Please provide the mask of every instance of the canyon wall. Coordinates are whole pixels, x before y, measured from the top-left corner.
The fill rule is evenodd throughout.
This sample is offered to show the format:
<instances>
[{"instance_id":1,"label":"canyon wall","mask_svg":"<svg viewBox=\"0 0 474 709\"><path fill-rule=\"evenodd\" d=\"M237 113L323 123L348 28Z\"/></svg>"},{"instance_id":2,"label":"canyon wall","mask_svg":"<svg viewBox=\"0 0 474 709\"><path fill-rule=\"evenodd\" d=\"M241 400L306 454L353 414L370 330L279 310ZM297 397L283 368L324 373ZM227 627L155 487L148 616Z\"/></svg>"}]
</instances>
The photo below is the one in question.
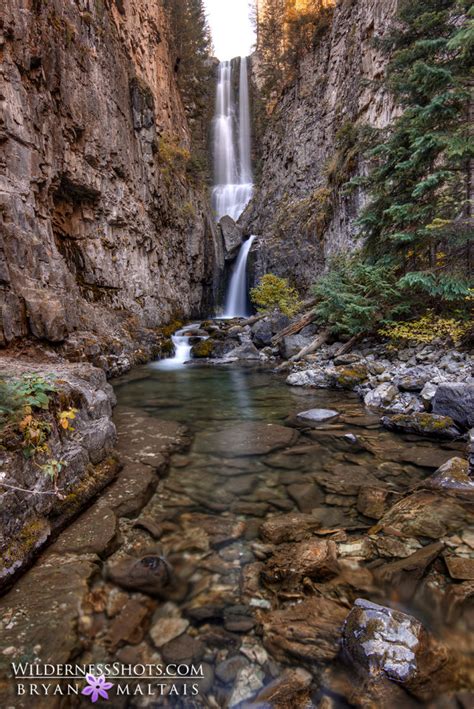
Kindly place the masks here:
<instances>
[{"instance_id":1,"label":"canyon wall","mask_svg":"<svg viewBox=\"0 0 474 709\"><path fill-rule=\"evenodd\" d=\"M360 128L366 123L381 128L390 121L396 110L391 97L380 85L387 59L374 44L374 39L383 36L392 21L398 0L339 0L335 6L331 21L315 40L315 48L299 63L296 80L284 90L269 117L260 147L259 176L254 197L241 219L245 232L259 235L253 246L253 282L268 271L286 277L305 294L332 254L353 248L356 238L355 216L364 196L358 192L348 195L341 190L342 183L364 171L364 162L357 148ZM252 59L254 82L259 82L258 50Z\"/></svg>"},{"instance_id":2,"label":"canyon wall","mask_svg":"<svg viewBox=\"0 0 474 709\"><path fill-rule=\"evenodd\" d=\"M0 276L0 343L4 346L29 335L52 344L72 358L89 349L116 352L136 345L148 331L178 316L186 318L209 308L222 253L209 212L206 188L193 170L190 133L176 78L177 67L171 56L167 16L159 0L4 0L0 13L0 56L2 63L0 142L2 146Z\"/></svg>"}]
</instances>

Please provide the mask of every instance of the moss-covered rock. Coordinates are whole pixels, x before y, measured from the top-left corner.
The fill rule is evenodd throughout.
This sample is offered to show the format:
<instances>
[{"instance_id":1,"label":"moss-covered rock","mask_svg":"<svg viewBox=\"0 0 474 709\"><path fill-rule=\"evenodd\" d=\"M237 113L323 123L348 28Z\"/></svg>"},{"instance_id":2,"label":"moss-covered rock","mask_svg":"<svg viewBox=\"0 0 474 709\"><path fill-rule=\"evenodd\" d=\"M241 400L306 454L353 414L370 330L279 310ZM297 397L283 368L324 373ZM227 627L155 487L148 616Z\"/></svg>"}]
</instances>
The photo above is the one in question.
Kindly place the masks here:
<instances>
[{"instance_id":1,"label":"moss-covered rock","mask_svg":"<svg viewBox=\"0 0 474 709\"><path fill-rule=\"evenodd\" d=\"M394 431L412 433L433 437L446 438L451 439L459 437L461 433L450 416L445 416L424 412L418 412L409 414L400 414L382 417L381 421L385 428Z\"/></svg>"},{"instance_id":2,"label":"moss-covered rock","mask_svg":"<svg viewBox=\"0 0 474 709\"><path fill-rule=\"evenodd\" d=\"M168 338L184 326L183 322L177 319L172 321L168 324L157 329L158 334Z\"/></svg>"},{"instance_id":3,"label":"moss-covered rock","mask_svg":"<svg viewBox=\"0 0 474 709\"><path fill-rule=\"evenodd\" d=\"M362 383L367 377L367 368L363 365L357 365L347 366L344 365L335 367L334 378L338 387L345 389L351 389L358 384Z\"/></svg>"},{"instance_id":4,"label":"moss-covered rock","mask_svg":"<svg viewBox=\"0 0 474 709\"><path fill-rule=\"evenodd\" d=\"M192 356L198 358L207 358L212 356L214 349L214 342L212 338L202 339L192 347L191 352Z\"/></svg>"}]
</instances>

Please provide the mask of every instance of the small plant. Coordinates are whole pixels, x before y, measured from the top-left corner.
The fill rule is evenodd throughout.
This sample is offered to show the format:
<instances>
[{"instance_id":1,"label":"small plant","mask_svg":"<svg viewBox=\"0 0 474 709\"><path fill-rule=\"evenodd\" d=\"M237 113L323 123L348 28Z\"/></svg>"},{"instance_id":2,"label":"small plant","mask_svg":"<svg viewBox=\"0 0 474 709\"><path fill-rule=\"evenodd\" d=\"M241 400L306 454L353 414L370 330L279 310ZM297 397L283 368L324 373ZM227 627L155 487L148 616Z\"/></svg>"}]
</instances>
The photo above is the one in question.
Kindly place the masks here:
<instances>
[{"instance_id":1,"label":"small plant","mask_svg":"<svg viewBox=\"0 0 474 709\"><path fill-rule=\"evenodd\" d=\"M50 394L55 391L55 384L53 378L48 376L44 377L34 374L26 374L19 378L0 379L0 424L4 425L9 422L20 420L34 409L48 410L50 402Z\"/></svg>"},{"instance_id":2,"label":"small plant","mask_svg":"<svg viewBox=\"0 0 474 709\"><path fill-rule=\"evenodd\" d=\"M251 290L250 295L252 303L256 306L259 312L268 312L278 308L284 314L290 316L294 315L298 310L301 304L300 298L296 289L289 285L288 280L277 276L273 274L266 274L262 278L257 286Z\"/></svg>"},{"instance_id":3,"label":"small plant","mask_svg":"<svg viewBox=\"0 0 474 709\"><path fill-rule=\"evenodd\" d=\"M22 434L22 442L21 444L25 458L30 458L41 453L49 453L49 448L47 440L51 432L51 424L43 419L34 416L30 413L25 416L18 425L19 432Z\"/></svg>"},{"instance_id":4,"label":"small plant","mask_svg":"<svg viewBox=\"0 0 474 709\"><path fill-rule=\"evenodd\" d=\"M72 407L70 408L59 412L58 416L58 420L59 424L63 430L68 431L73 431L74 427L71 425L71 421L75 419L78 409Z\"/></svg>"},{"instance_id":5,"label":"small plant","mask_svg":"<svg viewBox=\"0 0 474 709\"><path fill-rule=\"evenodd\" d=\"M453 345L458 345L469 330L471 325L468 319L463 319L461 313L454 313L454 317L445 317L437 315L431 311L429 311L422 316L413 320L393 322L388 324L379 330L379 334L388 337L393 345L429 344L439 339L450 341Z\"/></svg>"}]
</instances>

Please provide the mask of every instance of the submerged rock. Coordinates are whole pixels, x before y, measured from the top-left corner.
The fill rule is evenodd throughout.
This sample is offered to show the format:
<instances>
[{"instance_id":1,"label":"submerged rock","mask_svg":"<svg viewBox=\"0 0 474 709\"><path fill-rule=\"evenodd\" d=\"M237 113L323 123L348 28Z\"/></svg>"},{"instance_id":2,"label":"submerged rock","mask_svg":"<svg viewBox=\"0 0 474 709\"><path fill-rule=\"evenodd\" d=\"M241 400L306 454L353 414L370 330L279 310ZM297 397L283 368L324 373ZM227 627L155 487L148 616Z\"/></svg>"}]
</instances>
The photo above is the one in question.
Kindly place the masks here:
<instances>
[{"instance_id":1,"label":"submerged rock","mask_svg":"<svg viewBox=\"0 0 474 709\"><path fill-rule=\"evenodd\" d=\"M164 590L171 582L171 567L163 557L154 555L148 555L138 559L130 556L123 557L118 560L114 560L109 562L106 567L106 575L109 580L124 588L131 590L140 591L152 595L161 595Z\"/></svg>"},{"instance_id":2,"label":"submerged rock","mask_svg":"<svg viewBox=\"0 0 474 709\"><path fill-rule=\"evenodd\" d=\"M194 449L198 453L209 453L226 458L231 458L243 456L263 455L291 445L298 439L298 432L293 429L276 424L252 421L239 423L217 432L205 432L197 434Z\"/></svg>"},{"instance_id":3,"label":"submerged rock","mask_svg":"<svg viewBox=\"0 0 474 709\"><path fill-rule=\"evenodd\" d=\"M319 580L330 578L338 572L337 555L337 548L335 542L328 540L312 539L307 541L303 541L296 545L283 545L278 548L262 570L262 578L269 585L278 584L285 588L297 585L306 577Z\"/></svg>"},{"instance_id":4,"label":"submerged rock","mask_svg":"<svg viewBox=\"0 0 474 709\"><path fill-rule=\"evenodd\" d=\"M302 668L297 667L284 670L280 676L263 689L255 698L255 703L257 706L274 707L292 707L295 709L298 707L307 707L311 706L311 702L309 690L313 679L311 673Z\"/></svg>"},{"instance_id":5,"label":"submerged rock","mask_svg":"<svg viewBox=\"0 0 474 709\"><path fill-rule=\"evenodd\" d=\"M392 416L384 416L381 420L383 426L389 430L441 438L452 439L458 438L462 435L460 430L455 425L453 419L448 416L443 416L436 414L415 412L410 414L399 414Z\"/></svg>"},{"instance_id":6,"label":"submerged rock","mask_svg":"<svg viewBox=\"0 0 474 709\"><path fill-rule=\"evenodd\" d=\"M312 662L333 661L338 654L340 647L340 638L342 625L347 614L347 609L344 605L332 600L319 597L313 597L285 609L258 613L262 625L264 644L267 650L278 660L288 663L288 655Z\"/></svg>"},{"instance_id":7,"label":"submerged rock","mask_svg":"<svg viewBox=\"0 0 474 709\"><path fill-rule=\"evenodd\" d=\"M268 518L260 527L260 535L264 540L274 544L279 544L286 542L298 541L309 538L315 530L321 527L321 523L314 517L307 514L289 513Z\"/></svg>"}]
</instances>

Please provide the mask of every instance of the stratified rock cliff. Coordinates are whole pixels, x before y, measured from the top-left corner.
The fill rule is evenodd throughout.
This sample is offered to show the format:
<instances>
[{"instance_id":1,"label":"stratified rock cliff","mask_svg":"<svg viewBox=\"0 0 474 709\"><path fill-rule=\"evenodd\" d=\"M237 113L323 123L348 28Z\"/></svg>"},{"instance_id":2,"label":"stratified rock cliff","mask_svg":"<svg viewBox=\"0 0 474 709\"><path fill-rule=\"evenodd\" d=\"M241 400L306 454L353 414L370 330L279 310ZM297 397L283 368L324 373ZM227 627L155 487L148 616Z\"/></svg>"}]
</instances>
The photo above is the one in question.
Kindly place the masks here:
<instances>
[{"instance_id":1,"label":"stratified rock cliff","mask_svg":"<svg viewBox=\"0 0 474 709\"><path fill-rule=\"evenodd\" d=\"M2 70L0 141L2 145L0 277L0 345L7 345L17 338L29 336L60 345L70 355L89 346L118 351L126 342L137 343L147 328L153 328L178 315L187 317L207 307L212 289L216 262L221 257L199 177L193 173L190 135L170 52L167 18L160 0L5 0L0 11L0 54Z\"/></svg>"},{"instance_id":2,"label":"stratified rock cliff","mask_svg":"<svg viewBox=\"0 0 474 709\"><path fill-rule=\"evenodd\" d=\"M394 16L398 0L337 0L330 25L316 38L315 49L300 62L295 82L284 91L269 118L260 149L260 174L254 197L241 220L246 232L259 235L253 249L254 281L267 271L288 277L301 291L306 292L324 267L329 255L352 247L356 233L354 219L363 194L344 195L340 188L343 183L364 170L364 165L357 147L361 127L366 123L379 127L386 125L395 111L392 99L380 85L387 59L374 45L374 38L383 36ZM259 81L258 50L252 61L255 82Z\"/></svg>"}]
</instances>

